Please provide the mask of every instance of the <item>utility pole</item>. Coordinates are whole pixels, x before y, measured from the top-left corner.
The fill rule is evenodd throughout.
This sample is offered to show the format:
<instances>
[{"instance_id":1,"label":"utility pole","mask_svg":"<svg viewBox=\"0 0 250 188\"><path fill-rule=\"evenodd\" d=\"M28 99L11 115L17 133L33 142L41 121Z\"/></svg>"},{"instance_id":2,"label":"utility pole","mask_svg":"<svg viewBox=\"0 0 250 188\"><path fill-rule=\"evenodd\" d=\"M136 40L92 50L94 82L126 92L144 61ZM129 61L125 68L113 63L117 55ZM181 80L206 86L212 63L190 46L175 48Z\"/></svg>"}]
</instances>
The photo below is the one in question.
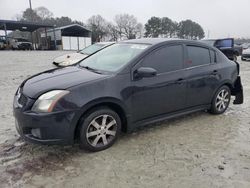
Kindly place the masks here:
<instances>
[{"instance_id":1,"label":"utility pole","mask_svg":"<svg viewBox=\"0 0 250 188\"><path fill-rule=\"evenodd\" d=\"M31 0L29 0L30 12L31 12L30 17L31 15L31 21L33 21L32 9L32 5ZM33 37L33 33L31 31L30 33L31 35L32 47L34 47ZM35 44L35 46L36 46L36 45Z\"/></svg>"},{"instance_id":2,"label":"utility pole","mask_svg":"<svg viewBox=\"0 0 250 188\"><path fill-rule=\"evenodd\" d=\"M31 0L29 0L29 4L31 11L32 9L32 7Z\"/></svg>"}]
</instances>

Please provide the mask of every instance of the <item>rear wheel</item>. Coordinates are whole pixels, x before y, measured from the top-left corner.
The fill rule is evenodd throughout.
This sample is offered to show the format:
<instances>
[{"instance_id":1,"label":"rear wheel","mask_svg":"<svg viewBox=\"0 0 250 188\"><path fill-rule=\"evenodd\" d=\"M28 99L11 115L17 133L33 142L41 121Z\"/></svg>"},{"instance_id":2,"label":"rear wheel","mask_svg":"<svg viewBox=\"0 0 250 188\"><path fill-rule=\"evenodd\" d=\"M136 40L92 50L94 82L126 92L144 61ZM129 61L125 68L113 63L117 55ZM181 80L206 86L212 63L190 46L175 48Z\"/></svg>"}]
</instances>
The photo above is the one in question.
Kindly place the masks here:
<instances>
[{"instance_id":1,"label":"rear wheel","mask_svg":"<svg viewBox=\"0 0 250 188\"><path fill-rule=\"evenodd\" d=\"M94 109L85 116L83 118L81 122L80 139L80 147L87 150L94 151L100 151L106 149L114 144L120 132L121 128L121 122L120 118L118 114L112 110L106 107L102 107L100 108L96 108Z\"/></svg>"},{"instance_id":2,"label":"rear wheel","mask_svg":"<svg viewBox=\"0 0 250 188\"><path fill-rule=\"evenodd\" d=\"M231 96L231 92L229 87L225 85L223 86L218 90L214 96L212 103L212 105L210 111L213 114L220 114L224 113L227 109L229 105Z\"/></svg>"}]
</instances>

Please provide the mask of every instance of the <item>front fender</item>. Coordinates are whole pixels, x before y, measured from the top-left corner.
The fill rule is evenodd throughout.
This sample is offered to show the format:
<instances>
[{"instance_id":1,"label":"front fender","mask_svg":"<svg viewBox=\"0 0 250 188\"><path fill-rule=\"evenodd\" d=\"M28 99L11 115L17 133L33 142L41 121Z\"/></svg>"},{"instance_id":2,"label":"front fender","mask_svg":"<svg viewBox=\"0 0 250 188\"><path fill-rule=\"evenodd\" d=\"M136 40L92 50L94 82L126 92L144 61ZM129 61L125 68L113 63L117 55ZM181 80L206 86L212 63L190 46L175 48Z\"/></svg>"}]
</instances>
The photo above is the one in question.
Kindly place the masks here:
<instances>
[{"instance_id":1,"label":"front fender","mask_svg":"<svg viewBox=\"0 0 250 188\"><path fill-rule=\"evenodd\" d=\"M79 122L84 114L89 110L97 106L108 105L113 104L119 106L120 108L123 112L126 117L127 125L131 124L130 123L130 114L129 114L127 106L120 100L112 97L102 97L104 98L99 98L91 101L86 104L79 109L74 118L74 120L70 129L72 137L72 140L74 140L75 132L78 126Z\"/></svg>"}]
</instances>

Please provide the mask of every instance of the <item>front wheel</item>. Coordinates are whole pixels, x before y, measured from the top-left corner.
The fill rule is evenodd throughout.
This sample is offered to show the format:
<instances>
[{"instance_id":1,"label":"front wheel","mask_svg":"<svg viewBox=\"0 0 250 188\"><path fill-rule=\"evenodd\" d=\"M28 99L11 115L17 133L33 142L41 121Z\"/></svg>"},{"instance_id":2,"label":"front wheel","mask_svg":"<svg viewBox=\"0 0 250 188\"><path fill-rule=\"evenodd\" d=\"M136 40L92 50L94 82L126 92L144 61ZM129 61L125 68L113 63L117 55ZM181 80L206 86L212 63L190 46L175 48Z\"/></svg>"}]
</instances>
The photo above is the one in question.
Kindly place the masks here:
<instances>
[{"instance_id":1,"label":"front wheel","mask_svg":"<svg viewBox=\"0 0 250 188\"><path fill-rule=\"evenodd\" d=\"M80 139L80 147L87 150L94 151L100 151L108 148L114 144L120 132L121 128L121 122L120 118L118 114L112 110L106 107L102 107L100 108L96 108L91 111L85 116L83 117L81 122Z\"/></svg>"},{"instance_id":2,"label":"front wheel","mask_svg":"<svg viewBox=\"0 0 250 188\"><path fill-rule=\"evenodd\" d=\"M220 114L224 113L227 109L229 105L231 96L231 91L229 87L225 85L218 90L214 96L213 100L212 101L212 105L210 111L213 114Z\"/></svg>"}]
</instances>

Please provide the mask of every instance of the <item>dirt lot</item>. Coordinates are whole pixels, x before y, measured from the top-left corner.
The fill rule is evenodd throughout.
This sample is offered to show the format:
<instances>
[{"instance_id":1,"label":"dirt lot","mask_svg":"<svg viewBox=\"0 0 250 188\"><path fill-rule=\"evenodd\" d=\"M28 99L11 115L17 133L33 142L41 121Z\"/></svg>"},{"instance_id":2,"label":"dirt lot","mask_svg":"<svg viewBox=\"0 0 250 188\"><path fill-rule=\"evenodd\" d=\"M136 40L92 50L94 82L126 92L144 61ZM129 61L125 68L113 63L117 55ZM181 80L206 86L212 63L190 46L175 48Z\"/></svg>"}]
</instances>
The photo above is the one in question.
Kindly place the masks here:
<instances>
[{"instance_id":1,"label":"dirt lot","mask_svg":"<svg viewBox=\"0 0 250 188\"><path fill-rule=\"evenodd\" d=\"M24 143L16 134L12 112L12 102L15 91L22 80L33 74L52 68L51 62L53 58L66 52L15 52L1 51L0 56L0 180L0 187L101 187L183 187L188 188L235 187L239 188L250 187L250 62L241 62L241 72L245 93L245 104L237 106L232 105L224 115L216 116L201 112L171 120L131 134L124 134L112 148L98 153L88 153L80 150L77 145L73 146L43 146Z\"/></svg>"}]
</instances>

